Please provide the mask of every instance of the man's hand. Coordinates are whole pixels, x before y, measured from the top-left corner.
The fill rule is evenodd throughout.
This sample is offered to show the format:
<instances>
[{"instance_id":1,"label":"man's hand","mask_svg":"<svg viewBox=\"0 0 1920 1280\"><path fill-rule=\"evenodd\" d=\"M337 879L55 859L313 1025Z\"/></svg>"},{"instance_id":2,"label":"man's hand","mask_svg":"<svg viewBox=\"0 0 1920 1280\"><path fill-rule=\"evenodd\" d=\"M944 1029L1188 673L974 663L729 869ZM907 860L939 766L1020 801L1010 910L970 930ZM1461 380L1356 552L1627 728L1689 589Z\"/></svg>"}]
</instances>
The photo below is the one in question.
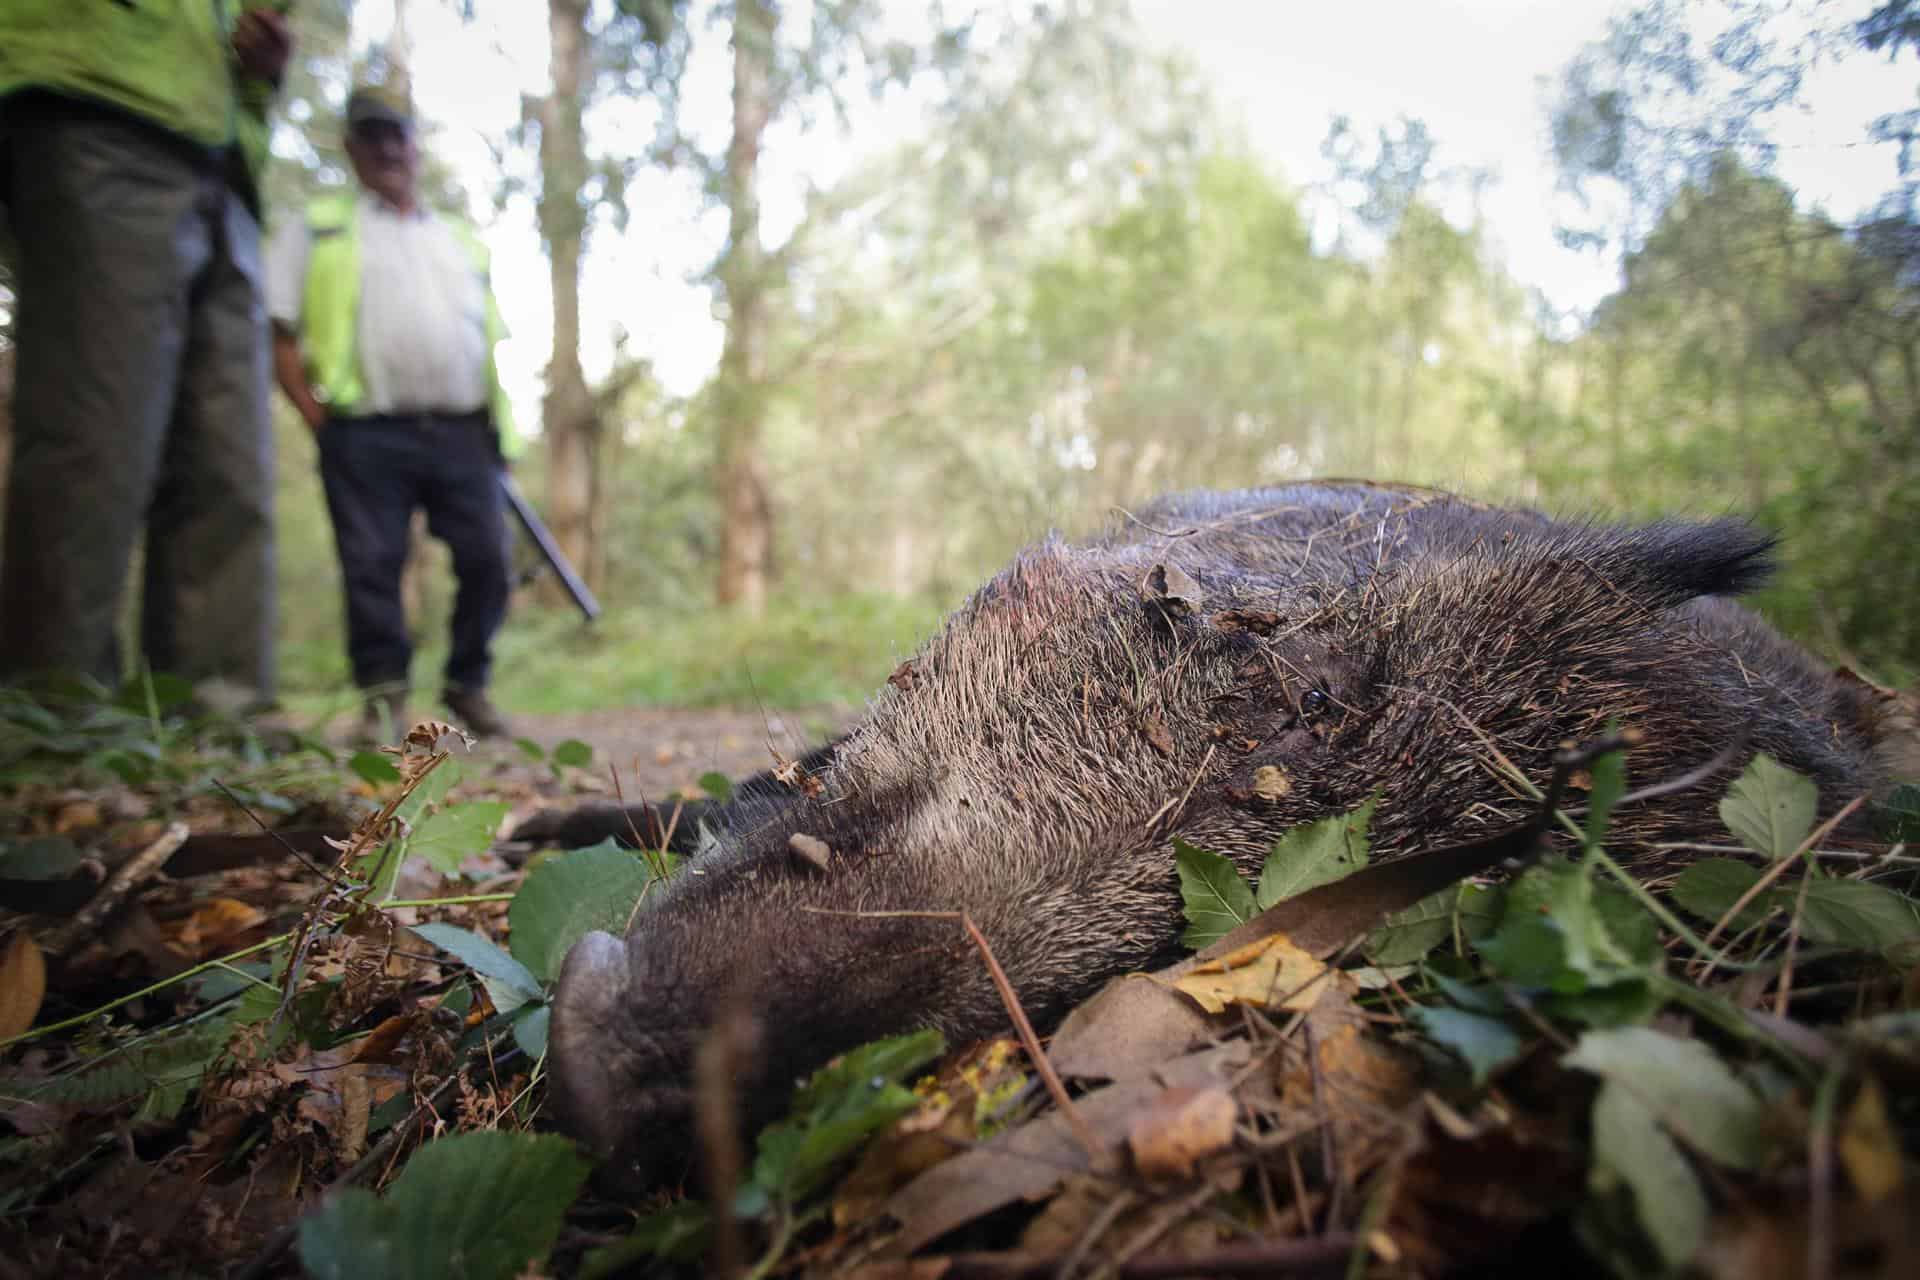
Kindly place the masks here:
<instances>
[{"instance_id":1,"label":"man's hand","mask_svg":"<svg viewBox=\"0 0 1920 1280\"><path fill-rule=\"evenodd\" d=\"M297 335L277 320L272 323L272 355L275 378L291 403L309 428L317 437L327 422L327 409L316 397L306 375L302 353Z\"/></svg>"},{"instance_id":2,"label":"man's hand","mask_svg":"<svg viewBox=\"0 0 1920 1280\"><path fill-rule=\"evenodd\" d=\"M282 77L293 46L291 29L284 15L272 8L258 7L245 11L237 22L232 37L232 46L242 68L248 75L277 85Z\"/></svg>"}]
</instances>

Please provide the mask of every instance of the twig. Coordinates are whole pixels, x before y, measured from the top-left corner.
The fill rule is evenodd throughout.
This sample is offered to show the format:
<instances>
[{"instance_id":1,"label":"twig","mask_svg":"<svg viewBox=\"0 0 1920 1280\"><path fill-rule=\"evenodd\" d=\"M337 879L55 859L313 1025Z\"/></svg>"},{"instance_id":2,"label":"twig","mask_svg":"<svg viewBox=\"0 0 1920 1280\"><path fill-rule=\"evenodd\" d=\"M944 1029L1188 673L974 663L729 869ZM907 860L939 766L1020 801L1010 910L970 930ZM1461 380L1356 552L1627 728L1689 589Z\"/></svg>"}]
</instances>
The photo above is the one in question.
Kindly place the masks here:
<instances>
[{"instance_id":1,"label":"twig","mask_svg":"<svg viewBox=\"0 0 1920 1280\"><path fill-rule=\"evenodd\" d=\"M739 1223L730 1206L744 1164L734 1085L757 1037L750 1014L736 1001L723 1010L697 1050L695 1060L695 1119L698 1138L706 1157L703 1163L712 1223L713 1245L707 1274L727 1280L740 1275L745 1254Z\"/></svg>"},{"instance_id":2,"label":"twig","mask_svg":"<svg viewBox=\"0 0 1920 1280\"><path fill-rule=\"evenodd\" d=\"M1225 1246L1206 1253L1129 1259L1115 1268L1116 1280L1179 1280L1198 1275L1233 1277L1265 1277L1293 1273L1330 1274L1341 1267L1357 1243L1353 1235L1342 1232L1310 1240L1292 1240ZM958 1254L936 1260L948 1264L939 1273L943 1280L1052 1280L1065 1258L1061 1255L1012 1254Z\"/></svg>"},{"instance_id":3,"label":"twig","mask_svg":"<svg viewBox=\"0 0 1920 1280\"><path fill-rule=\"evenodd\" d=\"M1306 1060L1314 1108L1323 1121L1320 1125L1320 1152L1323 1168L1323 1177L1330 1190L1326 1221L1330 1226L1339 1220L1344 1187L1336 1151L1330 1107L1323 1086L1323 1078L1318 1053L1318 1040L1311 1021L1303 1021L1302 1029L1306 1044Z\"/></svg>"},{"instance_id":4,"label":"twig","mask_svg":"<svg viewBox=\"0 0 1920 1280\"><path fill-rule=\"evenodd\" d=\"M1135 1204L1136 1196L1132 1189L1122 1188L1101 1208L1062 1260L1055 1274L1062 1280L1067 1280L1082 1264L1092 1249L1120 1217Z\"/></svg>"},{"instance_id":5,"label":"twig","mask_svg":"<svg viewBox=\"0 0 1920 1280\"><path fill-rule=\"evenodd\" d=\"M281 944L293 936L290 931L271 937L235 952L207 961L167 978L117 998L84 1013L56 1022L37 1027L0 1041L0 1049L80 1025L112 1010L187 980L211 969L225 967L236 961Z\"/></svg>"},{"instance_id":6,"label":"twig","mask_svg":"<svg viewBox=\"0 0 1920 1280\"><path fill-rule=\"evenodd\" d=\"M1103 1149L1093 1130L1074 1104L1040 1044L1037 1036L1004 971L994 955L986 937L965 911L958 913L959 920L979 950L1025 1049L1057 1106L1065 1116L1085 1150L1090 1164L1098 1159Z\"/></svg>"},{"instance_id":7,"label":"twig","mask_svg":"<svg viewBox=\"0 0 1920 1280\"><path fill-rule=\"evenodd\" d=\"M130 894L154 875L159 869L186 841L190 832L184 823L174 822L154 841L119 867L101 886L92 898L70 921L51 932L41 944L42 950L51 955L61 955L99 931L101 927L119 908Z\"/></svg>"},{"instance_id":8,"label":"twig","mask_svg":"<svg viewBox=\"0 0 1920 1280\"><path fill-rule=\"evenodd\" d=\"M1826 1280L1831 1276L1834 1254L1833 1235L1834 1131L1839 1092L1848 1065L1843 1057L1823 1075L1816 1089L1810 1122L1809 1161L1810 1200L1808 1210L1806 1276L1811 1280Z\"/></svg>"},{"instance_id":9,"label":"twig","mask_svg":"<svg viewBox=\"0 0 1920 1280\"><path fill-rule=\"evenodd\" d=\"M1804 865L1802 881L1796 899L1795 907L1788 924L1785 954L1783 958L1776 995L1774 1011L1775 1017L1784 1019L1788 1016L1793 980L1794 967L1801 931L1801 922L1809 888L1816 873L1815 864L1809 858Z\"/></svg>"},{"instance_id":10,"label":"twig","mask_svg":"<svg viewBox=\"0 0 1920 1280\"><path fill-rule=\"evenodd\" d=\"M328 871L315 863L266 823L252 808L247 805L222 781L216 778L213 783L237 808L247 816L268 836L315 874L326 880L329 875Z\"/></svg>"}]
</instances>

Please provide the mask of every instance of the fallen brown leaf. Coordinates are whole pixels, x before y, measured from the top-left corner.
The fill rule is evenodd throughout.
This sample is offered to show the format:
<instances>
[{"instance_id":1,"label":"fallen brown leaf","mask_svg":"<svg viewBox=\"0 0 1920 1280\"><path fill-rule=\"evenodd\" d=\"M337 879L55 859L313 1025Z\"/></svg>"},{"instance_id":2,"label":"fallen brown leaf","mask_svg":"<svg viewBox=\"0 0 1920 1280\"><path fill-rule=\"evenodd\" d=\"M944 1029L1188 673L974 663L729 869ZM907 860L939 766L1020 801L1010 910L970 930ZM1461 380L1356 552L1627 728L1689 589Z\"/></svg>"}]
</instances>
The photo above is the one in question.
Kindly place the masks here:
<instances>
[{"instance_id":1,"label":"fallen brown leaf","mask_svg":"<svg viewBox=\"0 0 1920 1280\"><path fill-rule=\"evenodd\" d=\"M1015 1201L1041 1197L1068 1175L1088 1170L1088 1153L1064 1115L1055 1110L924 1173L888 1200L887 1213L902 1223L900 1234L886 1246L889 1254L903 1257L958 1226ZM1124 1139L1140 1109L1170 1085L1215 1086L1248 1061L1252 1051L1247 1042L1237 1040L1165 1063L1157 1074L1165 1083L1136 1078L1111 1085L1076 1100L1081 1117L1108 1146Z\"/></svg>"},{"instance_id":2,"label":"fallen brown leaf","mask_svg":"<svg viewBox=\"0 0 1920 1280\"><path fill-rule=\"evenodd\" d=\"M1219 1086L1170 1088L1157 1097L1128 1133L1127 1142L1138 1172L1152 1180L1191 1178L1196 1162L1232 1145L1239 1108L1230 1092Z\"/></svg>"},{"instance_id":3,"label":"fallen brown leaf","mask_svg":"<svg viewBox=\"0 0 1920 1280\"><path fill-rule=\"evenodd\" d=\"M22 928L15 933L0 956L0 1040L19 1035L31 1028L44 999L46 988L46 972L44 958L35 940Z\"/></svg>"},{"instance_id":4,"label":"fallen brown leaf","mask_svg":"<svg viewBox=\"0 0 1920 1280\"><path fill-rule=\"evenodd\" d=\"M190 916L167 927L169 944L188 958L196 960L230 949L238 936L265 923L267 914L254 906L230 897L215 897L198 906Z\"/></svg>"}]
</instances>

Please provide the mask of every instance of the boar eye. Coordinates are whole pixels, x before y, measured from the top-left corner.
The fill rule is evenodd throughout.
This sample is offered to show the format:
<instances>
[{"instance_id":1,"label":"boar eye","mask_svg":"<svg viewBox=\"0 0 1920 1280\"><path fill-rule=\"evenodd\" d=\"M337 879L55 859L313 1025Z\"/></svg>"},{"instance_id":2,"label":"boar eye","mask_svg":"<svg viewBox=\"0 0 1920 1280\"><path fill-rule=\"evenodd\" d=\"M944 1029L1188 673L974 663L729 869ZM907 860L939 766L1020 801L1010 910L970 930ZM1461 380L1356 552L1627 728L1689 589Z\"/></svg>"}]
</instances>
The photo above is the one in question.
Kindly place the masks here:
<instances>
[{"instance_id":1,"label":"boar eye","mask_svg":"<svg viewBox=\"0 0 1920 1280\"><path fill-rule=\"evenodd\" d=\"M1300 711L1303 716L1314 716L1325 710L1330 704L1330 697L1319 689L1311 689L1302 696L1300 702Z\"/></svg>"}]
</instances>

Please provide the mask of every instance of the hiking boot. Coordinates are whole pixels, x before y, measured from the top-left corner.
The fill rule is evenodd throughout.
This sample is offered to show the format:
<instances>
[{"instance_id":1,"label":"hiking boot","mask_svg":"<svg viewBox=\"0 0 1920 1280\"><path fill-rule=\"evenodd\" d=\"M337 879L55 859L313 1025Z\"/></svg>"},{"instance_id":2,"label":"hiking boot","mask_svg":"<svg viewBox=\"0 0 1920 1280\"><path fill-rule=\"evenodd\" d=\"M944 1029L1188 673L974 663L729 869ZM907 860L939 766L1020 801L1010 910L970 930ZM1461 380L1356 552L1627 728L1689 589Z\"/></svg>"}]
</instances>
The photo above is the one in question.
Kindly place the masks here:
<instances>
[{"instance_id":1,"label":"hiking boot","mask_svg":"<svg viewBox=\"0 0 1920 1280\"><path fill-rule=\"evenodd\" d=\"M449 687L443 691L443 700L457 722L471 734L479 738L507 736L511 732L509 724L503 714L491 703L484 690Z\"/></svg>"},{"instance_id":2,"label":"hiking boot","mask_svg":"<svg viewBox=\"0 0 1920 1280\"><path fill-rule=\"evenodd\" d=\"M411 727L405 706L406 692L405 688L383 688L366 691L357 739L368 744L398 745Z\"/></svg>"}]
</instances>

